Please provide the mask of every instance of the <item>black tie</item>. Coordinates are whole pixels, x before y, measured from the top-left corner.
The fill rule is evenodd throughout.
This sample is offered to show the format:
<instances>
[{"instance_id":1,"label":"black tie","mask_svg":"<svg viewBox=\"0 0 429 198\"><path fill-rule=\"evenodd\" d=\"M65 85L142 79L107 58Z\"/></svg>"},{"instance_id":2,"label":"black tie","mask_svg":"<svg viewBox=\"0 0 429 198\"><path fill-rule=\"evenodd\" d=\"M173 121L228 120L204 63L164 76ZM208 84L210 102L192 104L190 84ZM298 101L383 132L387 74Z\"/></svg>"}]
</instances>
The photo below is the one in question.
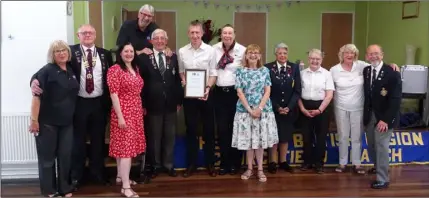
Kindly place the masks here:
<instances>
[{"instance_id":1,"label":"black tie","mask_svg":"<svg viewBox=\"0 0 429 198\"><path fill-rule=\"evenodd\" d=\"M161 75L163 75L166 69L165 68L165 67L163 59L163 52L159 52L158 57L159 55L159 68Z\"/></svg>"},{"instance_id":2,"label":"black tie","mask_svg":"<svg viewBox=\"0 0 429 198\"><path fill-rule=\"evenodd\" d=\"M281 66L281 70L280 73L282 78L284 78L286 75L286 67L285 66Z\"/></svg>"},{"instance_id":3,"label":"black tie","mask_svg":"<svg viewBox=\"0 0 429 198\"><path fill-rule=\"evenodd\" d=\"M376 69L373 69L372 79L371 84L371 92L373 89L375 84L376 78Z\"/></svg>"}]
</instances>

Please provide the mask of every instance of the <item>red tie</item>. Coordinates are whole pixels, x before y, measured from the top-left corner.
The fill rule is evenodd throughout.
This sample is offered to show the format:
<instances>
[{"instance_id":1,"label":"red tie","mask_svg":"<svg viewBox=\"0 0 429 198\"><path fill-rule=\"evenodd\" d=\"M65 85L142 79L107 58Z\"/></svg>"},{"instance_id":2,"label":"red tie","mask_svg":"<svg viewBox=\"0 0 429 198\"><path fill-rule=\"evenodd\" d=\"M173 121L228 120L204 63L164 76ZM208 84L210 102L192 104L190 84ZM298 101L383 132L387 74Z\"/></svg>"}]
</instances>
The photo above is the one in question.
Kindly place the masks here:
<instances>
[{"instance_id":1,"label":"red tie","mask_svg":"<svg viewBox=\"0 0 429 198\"><path fill-rule=\"evenodd\" d=\"M88 54L87 57L88 62L89 66L89 67L86 68L86 90L89 94L93 92L94 88L93 71L92 53L92 51L91 49L87 49Z\"/></svg>"}]
</instances>

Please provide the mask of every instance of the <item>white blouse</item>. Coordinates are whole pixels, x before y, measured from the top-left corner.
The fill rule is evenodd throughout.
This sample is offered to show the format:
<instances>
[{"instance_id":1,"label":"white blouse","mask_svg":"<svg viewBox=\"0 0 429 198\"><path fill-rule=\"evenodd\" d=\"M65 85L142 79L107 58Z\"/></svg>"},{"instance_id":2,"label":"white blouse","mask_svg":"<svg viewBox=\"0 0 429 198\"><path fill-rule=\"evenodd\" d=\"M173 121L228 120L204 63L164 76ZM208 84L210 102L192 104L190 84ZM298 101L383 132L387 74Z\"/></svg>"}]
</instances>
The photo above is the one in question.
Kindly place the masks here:
<instances>
[{"instance_id":1,"label":"white blouse","mask_svg":"<svg viewBox=\"0 0 429 198\"><path fill-rule=\"evenodd\" d=\"M301 71L301 81L302 89L301 98L305 100L313 100L315 101L324 100L325 96L325 91L330 90L335 90L334 84L332 78L332 77L329 71L322 67L319 68L319 69L313 72L310 68L307 68Z\"/></svg>"}]
</instances>

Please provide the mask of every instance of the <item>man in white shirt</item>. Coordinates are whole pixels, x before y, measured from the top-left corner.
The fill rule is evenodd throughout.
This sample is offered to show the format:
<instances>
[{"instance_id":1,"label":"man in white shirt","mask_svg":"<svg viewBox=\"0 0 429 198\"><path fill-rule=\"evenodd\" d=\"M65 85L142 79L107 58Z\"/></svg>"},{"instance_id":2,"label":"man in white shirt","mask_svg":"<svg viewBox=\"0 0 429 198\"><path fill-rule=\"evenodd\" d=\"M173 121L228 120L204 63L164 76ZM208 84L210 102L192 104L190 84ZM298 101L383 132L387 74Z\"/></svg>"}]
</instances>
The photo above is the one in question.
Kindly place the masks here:
<instances>
[{"instance_id":1,"label":"man in white shirt","mask_svg":"<svg viewBox=\"0 0 429 198\"><path fill-rule=\"evenodd\" d=\"M203 124L204 155L205 159L205 163L211 176L216 176L217 174L214 168L214 114L214 110L213 97L211 97L211 87L215 84L217 76L215 53L214 48L202 42L203 31L202 24L197 21L192 21L189 26L188 31L188 37L191 42L180 49L178 55L179 71L182 81L182 85L186 87L186 69L192 69L205 70L207 78L204 97L196 99L192 98L185 98L183 102L185 118L185 122L187 129L187 154L188 166L187 170L184 174L184 177L190 177L196 169L196 164L198 155L199 143L197 138L198 122L200 117L202 118Z\"/></svg>"}]
</instances>

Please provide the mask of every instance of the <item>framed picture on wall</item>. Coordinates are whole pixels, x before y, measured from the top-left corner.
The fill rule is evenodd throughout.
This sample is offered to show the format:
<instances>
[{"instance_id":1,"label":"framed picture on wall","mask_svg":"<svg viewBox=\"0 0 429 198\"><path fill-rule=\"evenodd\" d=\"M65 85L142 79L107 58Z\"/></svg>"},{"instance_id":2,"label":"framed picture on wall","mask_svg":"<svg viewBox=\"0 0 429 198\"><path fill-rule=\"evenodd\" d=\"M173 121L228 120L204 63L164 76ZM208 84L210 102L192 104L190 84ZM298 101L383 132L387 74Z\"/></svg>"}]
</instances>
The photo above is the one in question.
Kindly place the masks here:
<instances>
[{"instance_id":1,"label":"framed picture on wall","mask_svg":"<svg viewBox=\"0 0 429 198\"><path fill-rule=\"evenodd\" d=\"M420 2L418 1L404 1L402 4L402 19L405 19L418 18L419 14L419 8Z\"/></svg>"}]
</instances>

